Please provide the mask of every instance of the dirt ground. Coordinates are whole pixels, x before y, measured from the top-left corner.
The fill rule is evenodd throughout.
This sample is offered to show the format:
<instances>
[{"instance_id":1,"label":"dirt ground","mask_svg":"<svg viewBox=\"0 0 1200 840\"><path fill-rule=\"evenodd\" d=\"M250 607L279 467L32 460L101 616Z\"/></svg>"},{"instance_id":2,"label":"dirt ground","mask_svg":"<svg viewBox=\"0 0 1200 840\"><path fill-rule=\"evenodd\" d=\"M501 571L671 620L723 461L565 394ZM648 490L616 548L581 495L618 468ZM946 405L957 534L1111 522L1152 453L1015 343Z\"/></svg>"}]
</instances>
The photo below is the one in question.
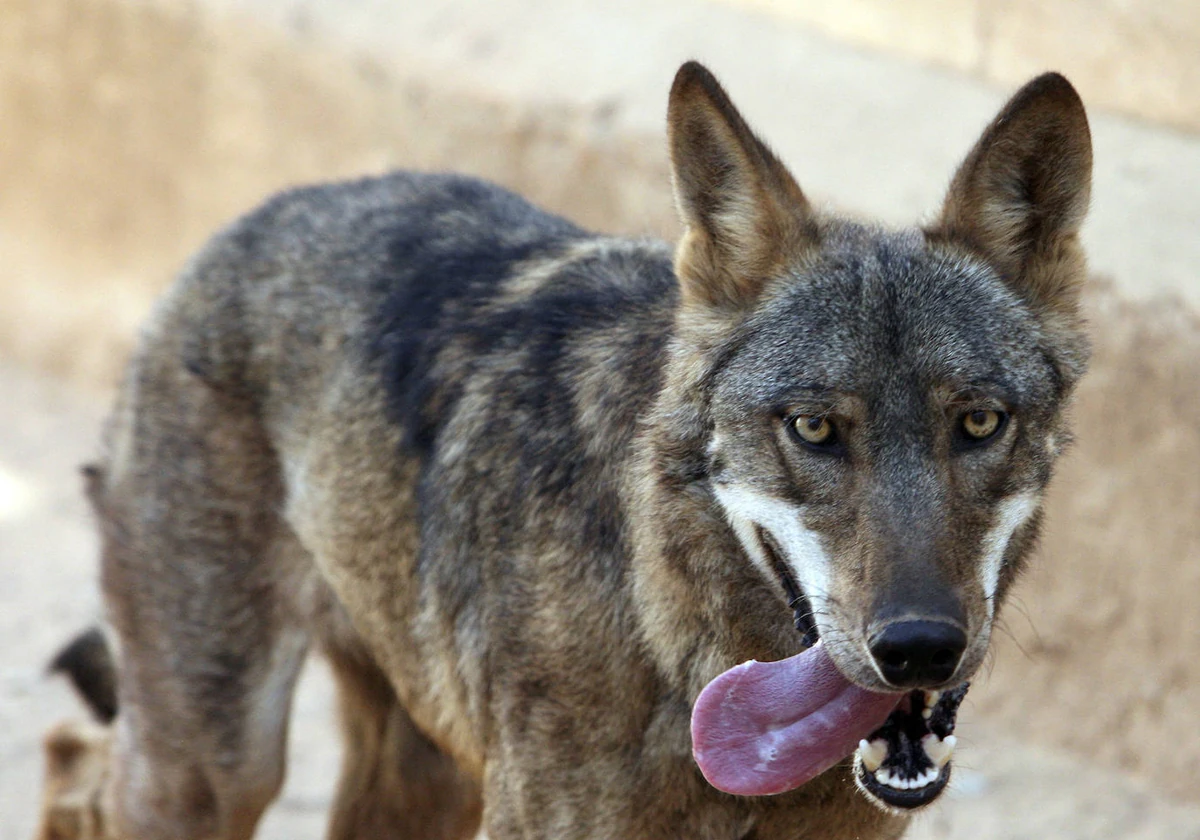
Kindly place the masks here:
<instances>
[{"instance_id":1,"label":"dirt ground","mask_svg":"<svg viewBox=\"0 0 1200 840\"><path fill-rule=\"evenodd\" d=\"M585 3L505 0L467 17L457 0L435 0L384 13L382 1L354 5L360 14L331 18L332 0L252 0L272 26L231 25L182 0L0 0L0 422L0 840L28 837L36 807L42 730L80 711L64 686L42 679L43 664L59 643L98 616L94 546L75 470L94 450L107 393L156 290L211 229L282 185L400 166L462 169L496 179L595 228L669 235L675 230L660 135L661 103L671 61L693 53L731 71L731 87L816 195L894 222L934 205L955 163L1001 95L912 65L853 53L732 12L691 5L685 22L668 0L607 3L605 16L581 18ZM1145 129L1096 114L1097 184L1089 241L1101 275L1087 297L1097 353L1076 407L1078 442L1055 481L1045 542L998 635L994 661L964 710L964 747L953 791L909 836L920 838L1200 838L1200 621L1196 621L1200 578L1200 254L1200 138ZM329 681L318 662L309 669L299 696L289 785L263 831L268 838L317 837L336 762ZM495 36L506 12L514 20L536 7L545 12L524 32ZM570 48L551 56L537 32L556 25ZM381 14L406 19L381 39Z\"/></svg>"}]
</instances>

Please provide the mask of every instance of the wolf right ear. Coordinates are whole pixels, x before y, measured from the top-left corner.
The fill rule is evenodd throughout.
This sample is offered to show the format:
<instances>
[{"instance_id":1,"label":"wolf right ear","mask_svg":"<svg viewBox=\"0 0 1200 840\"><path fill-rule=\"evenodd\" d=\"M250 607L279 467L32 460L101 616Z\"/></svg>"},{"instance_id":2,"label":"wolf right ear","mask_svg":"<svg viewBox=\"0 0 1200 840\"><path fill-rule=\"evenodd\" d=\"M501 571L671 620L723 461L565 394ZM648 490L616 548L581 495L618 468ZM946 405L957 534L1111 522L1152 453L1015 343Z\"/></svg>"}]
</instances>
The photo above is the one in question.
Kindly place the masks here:
<instances>
[{"instance_id":1,"label":"wolf right ear","mask_svg":"<svg viewBox=\"0 0 1200 840\"><path fill-rule=\"evenodd\" d=\"M931 237L961 242L978 251L994 265L1012 288L1032 303L1065 314L1074 313L1086 267L1077 234L1087 212L1090 196L1092 153L1088 122L1081 99L1066 78L1054 72L1033 79L1014 95L987 129L954 176L938 222L929 231Z\"/></svg>"},{"instance_id":2,"label":"wolf right ear","mask_svg":"<svg viewBox=\"0 0 1200 840\"><path fill-rule=\"evenodd\" d=\"M676 200L685 229L675 260L684 305L699 304L718 309L735 310L750 304L781 262L815 236L810 206L795 180L773 153L753 134L718 82L706 68L694 61L683 65L676 75L668 102L668 136Z\"/></svg>"}]
</instances>

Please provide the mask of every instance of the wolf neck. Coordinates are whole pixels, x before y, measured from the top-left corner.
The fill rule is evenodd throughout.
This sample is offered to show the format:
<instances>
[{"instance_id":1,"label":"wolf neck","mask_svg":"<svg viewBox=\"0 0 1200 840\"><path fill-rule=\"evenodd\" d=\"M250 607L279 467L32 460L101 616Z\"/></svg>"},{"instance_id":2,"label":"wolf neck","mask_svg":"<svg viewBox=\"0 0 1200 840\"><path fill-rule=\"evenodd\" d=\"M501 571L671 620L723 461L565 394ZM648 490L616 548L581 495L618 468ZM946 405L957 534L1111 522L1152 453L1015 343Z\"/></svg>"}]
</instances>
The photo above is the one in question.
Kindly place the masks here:
<instances>
[{"instance_id":1,"label":"wolf neck","mask_svg":"<svg viewBox=\"0 0 1200 840\"><path fill-rule=\"evenodd\" d=\"M631 507L633 599L646 643L664 676L688 697L695 697L709 680L735 663L768 653L782 659L799 651L799 640L779 595L750 563L729 562L744 550L724 517L709 480L707 446L711 431L705 391L713 364L711 355L690 341L675 343L664 373L660 394L636 443L631 472ZM764 620L748 620L747 611L763 614Z\"/></svg>"}]
</instances>

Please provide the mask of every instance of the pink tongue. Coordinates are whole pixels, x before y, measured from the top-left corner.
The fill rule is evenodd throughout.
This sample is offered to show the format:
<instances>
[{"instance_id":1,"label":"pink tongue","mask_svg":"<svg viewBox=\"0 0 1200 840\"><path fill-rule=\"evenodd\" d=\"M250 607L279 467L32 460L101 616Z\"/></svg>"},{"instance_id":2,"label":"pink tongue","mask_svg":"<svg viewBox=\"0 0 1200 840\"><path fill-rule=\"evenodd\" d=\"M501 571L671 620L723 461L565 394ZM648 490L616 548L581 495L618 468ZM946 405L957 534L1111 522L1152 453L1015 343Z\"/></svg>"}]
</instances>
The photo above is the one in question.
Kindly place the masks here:
<instances>
[{"instance_id":1,"label":"pink tongue","mask_svg":"<svg viewBox=\"0 0 1200 840\"><path fill-rule=\"evenodd\" d=\"M694 705L691 722L694 757L706 779L717 789L740 795L764 795L784 792L802 785L851 754L860 741L880 726L904 695L871 693L852 684L841 675L820 643L809 650L785 660L767 663L749 661L720 674L705 687Z\"/></svg>"}]
</instances>

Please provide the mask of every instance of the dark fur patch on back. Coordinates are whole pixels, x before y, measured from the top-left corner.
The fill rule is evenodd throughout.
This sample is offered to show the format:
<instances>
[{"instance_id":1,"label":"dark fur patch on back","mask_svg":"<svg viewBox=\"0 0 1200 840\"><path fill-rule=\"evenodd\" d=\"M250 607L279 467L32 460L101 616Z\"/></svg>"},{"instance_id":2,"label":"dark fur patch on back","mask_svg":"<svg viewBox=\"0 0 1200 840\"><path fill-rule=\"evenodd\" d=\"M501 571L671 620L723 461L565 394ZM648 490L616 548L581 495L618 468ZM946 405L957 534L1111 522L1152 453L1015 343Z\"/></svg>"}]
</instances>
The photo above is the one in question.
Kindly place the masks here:
<instances>
[{"instance_id":1,"label":"dark fur patch on back","mask_svg":"<svg viewBox=\"0 0 1200 840\"><path fill-rule=\"evenodd\" d=\"M447 385L431 374L439 355L455 337L469 331L470 313L493 296L517 264L537 256L550 256L565 243L587 235L567 221L540 210L508 190L477 180L454 176L427 176L429 189L421 199L401 208L390 240L381 284L387 286L368 350L383 377L394 419L404 427L406 444L423 455L431 450L440 418L453 403L457 383Z\"/></svg>"},{"instance_id":2,"label":"dark fur patch on back","mask_svg":"<svg viewBox=\"0 0 1200 840\"><path fill-rule=\"evenodd\" d=\"M513 475L522 484L514 489L518 497L553 504L578 493L575 505L611 504L615 509L579 518L598 532L580 536L595 545L616 545L615 500L606 498L608 483L594 484L604 466L588 462L585 451L608 451L615 460L633 432L636 417L649 403L654 395L676 290L668 262L658 265L641 255L592 255L571 262L538 290L504 308L488 310L463 325L463 340L473 358L502 357L520 361L494 374L493 387L507 417L521 419L508 431L493 430L494 442L521 466ZM593 408L604 416L603 429L584 431L578 422L576 398L580 378L593 365L607 367L607 379L622 387L601 395ZM582 359L581 345L598 332L604 332L607 358ZM514 521L507 524L516 532L521 526L519 505L513 508ZM616 282L637 275L637 282Z\"/></svg>"}]
</instances>

